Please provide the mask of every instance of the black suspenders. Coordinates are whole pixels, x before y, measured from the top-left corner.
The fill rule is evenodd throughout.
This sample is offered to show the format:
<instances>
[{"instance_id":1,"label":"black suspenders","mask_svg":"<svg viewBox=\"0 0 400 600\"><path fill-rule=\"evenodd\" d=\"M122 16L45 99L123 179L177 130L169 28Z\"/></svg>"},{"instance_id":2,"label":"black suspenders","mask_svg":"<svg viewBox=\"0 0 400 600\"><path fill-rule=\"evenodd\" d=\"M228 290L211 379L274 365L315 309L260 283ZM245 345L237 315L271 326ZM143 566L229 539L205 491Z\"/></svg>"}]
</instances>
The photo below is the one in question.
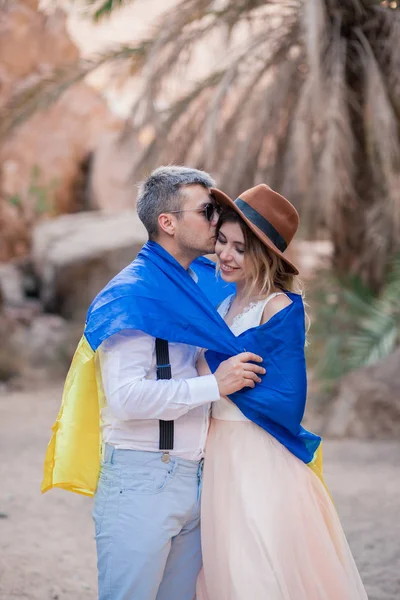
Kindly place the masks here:
<instances>
[{"instance_id":1,"label":"black suspenders","mask_svg":"<svg viewBox=\"0 0 400 600\"><path fill-rule=\"evenodd\" d=\"M157 373L157 379L171 379L172 375L169 354L168 341L156 337L155 345L156 349ZM169 461L169 455L167 451L173 449L174 445L174 420L167 421L159 420L159 449L166 451L163 457L165 456L165 461Z\"/></svg>"}]
</instances>

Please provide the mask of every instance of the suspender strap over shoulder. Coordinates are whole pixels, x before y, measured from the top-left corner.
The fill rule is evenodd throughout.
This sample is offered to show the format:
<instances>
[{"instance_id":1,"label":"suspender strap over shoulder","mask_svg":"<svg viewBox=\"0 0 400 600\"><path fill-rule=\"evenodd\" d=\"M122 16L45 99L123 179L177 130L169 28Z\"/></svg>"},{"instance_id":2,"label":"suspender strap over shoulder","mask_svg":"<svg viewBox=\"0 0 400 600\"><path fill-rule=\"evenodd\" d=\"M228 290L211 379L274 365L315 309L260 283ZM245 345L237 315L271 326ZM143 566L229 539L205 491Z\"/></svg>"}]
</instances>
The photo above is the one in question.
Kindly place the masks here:
<instances>
[{"instance_id":1,"label":"suspender strap over shoulder","mask_svg":"<svg viewBox=\"0 0 400 600\"><path fill-rule=\"evenodd\" d=\"M171 379L172 375L169 354L168 341L158 338L157 337L155 342L156 348L157 372L157 379ZM159 441L159 450L172 450L174 446L174 420L169 421L159 420L159 430L160 434Z\"/></svg>"}]
</instances>

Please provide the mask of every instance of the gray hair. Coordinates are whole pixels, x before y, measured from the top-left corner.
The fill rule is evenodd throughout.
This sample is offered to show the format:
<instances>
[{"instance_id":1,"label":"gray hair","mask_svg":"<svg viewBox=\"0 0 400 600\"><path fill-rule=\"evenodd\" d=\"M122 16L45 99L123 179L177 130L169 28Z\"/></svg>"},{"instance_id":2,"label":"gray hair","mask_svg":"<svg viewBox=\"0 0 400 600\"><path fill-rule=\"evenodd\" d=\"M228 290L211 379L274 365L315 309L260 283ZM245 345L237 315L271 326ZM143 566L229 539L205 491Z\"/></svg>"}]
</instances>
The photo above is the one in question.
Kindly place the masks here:
<instances>
[{"instance_id":1,"label":"gray hair","mask_svg":"<svg viewBox=\"0 0 400 600\"><path fill-rule=\"evenodd\" d=\"M215 186L215 183L209 174L203 171L181 166L161 166L152 172L150 176L140 185L137 200L137 212L140 219L146 228L150 239L156 238L158 234L158 218L161 213L165 212L169 212L181 209L183 197L180 190L182 186L198 184L207 188Z\"/></svg>"}]
</instances>

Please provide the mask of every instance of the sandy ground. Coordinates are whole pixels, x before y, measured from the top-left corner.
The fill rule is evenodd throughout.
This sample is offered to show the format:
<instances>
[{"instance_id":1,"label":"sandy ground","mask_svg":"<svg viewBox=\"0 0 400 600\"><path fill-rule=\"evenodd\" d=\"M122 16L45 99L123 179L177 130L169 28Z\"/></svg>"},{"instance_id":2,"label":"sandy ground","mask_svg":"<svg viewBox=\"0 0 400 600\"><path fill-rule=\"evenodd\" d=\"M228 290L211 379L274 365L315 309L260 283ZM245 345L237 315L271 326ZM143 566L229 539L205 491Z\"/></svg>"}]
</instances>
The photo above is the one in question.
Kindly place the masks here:
<instances>
[{"instance_id":1,"label":"sandy ground","mask_svg":"<svg viewBox=\"0 0 400 600\"><path fill-rule=\"evenodd\" d=\"M96 600L96 564L91 515L92 503L90 499L56 489L42 496L39 491L43 458L51 426L58 409L60 398L60 386L55 386L42 391L14 393L0 396L0 450L2 459L0 469L0 599L5 600L18 598L30 600ZM400 442L372 443L325 441L325 462L326 478L332 493L351 547L371 600L400 600L400 594L400 472Z\"/></svg>"}]
</instances>

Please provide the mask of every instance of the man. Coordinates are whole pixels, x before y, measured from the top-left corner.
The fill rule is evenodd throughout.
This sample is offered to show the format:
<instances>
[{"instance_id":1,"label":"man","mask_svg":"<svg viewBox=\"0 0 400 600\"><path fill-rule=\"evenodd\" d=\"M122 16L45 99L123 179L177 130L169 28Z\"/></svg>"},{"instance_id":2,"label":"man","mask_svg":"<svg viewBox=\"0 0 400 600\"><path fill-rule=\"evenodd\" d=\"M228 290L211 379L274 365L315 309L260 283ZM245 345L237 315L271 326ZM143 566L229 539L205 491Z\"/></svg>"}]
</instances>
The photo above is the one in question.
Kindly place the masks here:
<instances>
[{"instance_id":1,"label":"man","mask_svg":"<svg viewBox=\"0 0 400 600\"><path fill-rule=\"evenodd\" d=\"M213 375L198 377L195 369L200 348L175 342L169 344L169 359L173 380L157 379L156 339L138 328L120 330L106 339L96 354L106 402L101 414L104 457L95 502L94 514L98 560L100 600L194 600L196 581L201 565L200 526L200 497L203 456L208 427L210 403L247 386L254 387L265 369L248 361L261 361L260 357L246 351L221 363ZM161 167L152 173L140 188L137 204L138 215L146 227L151 241L155 242L186 270L195 258L214 251L216 225L219 215L210 191L214 182L206 172L181 167ZM173 449L160 451L160 421L174 421ZM168 298L166 298L164 319L168 322ZM152 302L150 297L146 306L151 318Z\"/></svg>"}]
</instances>

